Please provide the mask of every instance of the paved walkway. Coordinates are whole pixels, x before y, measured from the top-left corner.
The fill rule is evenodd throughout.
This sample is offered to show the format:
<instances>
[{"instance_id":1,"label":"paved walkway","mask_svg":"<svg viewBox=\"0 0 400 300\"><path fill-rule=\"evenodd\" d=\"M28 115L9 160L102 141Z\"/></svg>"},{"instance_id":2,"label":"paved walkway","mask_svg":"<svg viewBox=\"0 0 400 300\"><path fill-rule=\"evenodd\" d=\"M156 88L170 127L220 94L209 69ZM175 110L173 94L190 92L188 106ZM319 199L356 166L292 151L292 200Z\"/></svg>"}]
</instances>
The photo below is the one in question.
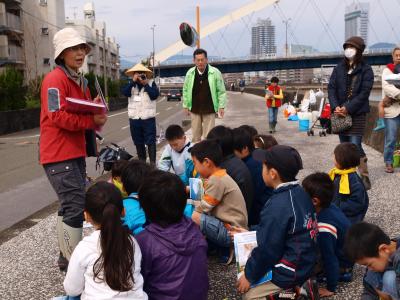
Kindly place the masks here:
<instances>
[{"instance_id":1,"label":"paved walkway","mask_svg":"<svg viewBox=\"0 0 400 300\"><path fill-rule=\"evenodd\" d=\"M55 232L56 217L52 215L0 246L0 299L47 299L63 293L62 283L64 275L58 271L56 261L58 254ZM364 146L369 159L369 163L373 188L369 193L370 197L370 206L365 220L381 226L389 235L394 236L400 234L400 223L398 219L400 212L400 206L396 204L400 199L400 173L386 174L383 170L382 155L368 146ZM335 136L322 137L317 136L311 137L297 131L297 123L283 120L280 112L279 116L278 131L276 135L279 143L290 145L298 149L303 158L304 168L299 175L299 179L315 171L328 171L333 165L332 156L333 150L339 139ZM233 128L243 124L254 125L262 134L267 132L266 109L262 98L251 95L241 95L237 93L229 93L229 103L225 118L217 122ZM210 290L209 299L240 299L235 290L235 269L233 265L227 267L210 261ZM337 295L331 299L358 299L361 291L361 275L363 271L363 267L356 267L354 281L349 284L340 285Z\"/></svg>"}]
</instances>

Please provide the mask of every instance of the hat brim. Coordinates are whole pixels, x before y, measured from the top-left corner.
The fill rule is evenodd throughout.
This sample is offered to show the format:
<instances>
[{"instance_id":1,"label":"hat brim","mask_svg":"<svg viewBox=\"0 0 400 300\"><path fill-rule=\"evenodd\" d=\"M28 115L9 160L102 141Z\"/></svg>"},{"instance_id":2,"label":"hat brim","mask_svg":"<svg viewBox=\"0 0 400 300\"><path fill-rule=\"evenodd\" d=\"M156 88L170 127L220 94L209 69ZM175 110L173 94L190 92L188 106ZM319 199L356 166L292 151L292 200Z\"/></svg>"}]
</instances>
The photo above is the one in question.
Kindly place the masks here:
<instances>
[{"instance_id":1,"label":"hat brim","mask_svg":"<svg viewBox=\"0 0 400 300\"><path fill-rule=\"evenodd\" d=\"M57 49L57 50L55 53L55 60L57 60L62 53L64 51L69 48L83 44L86 46L86 55L87 55L92 51L92 47L86 42L84 40L80 40L76 39L76 40L67 41L63 46L61 49Z\"/></svg>"}]
</instances>

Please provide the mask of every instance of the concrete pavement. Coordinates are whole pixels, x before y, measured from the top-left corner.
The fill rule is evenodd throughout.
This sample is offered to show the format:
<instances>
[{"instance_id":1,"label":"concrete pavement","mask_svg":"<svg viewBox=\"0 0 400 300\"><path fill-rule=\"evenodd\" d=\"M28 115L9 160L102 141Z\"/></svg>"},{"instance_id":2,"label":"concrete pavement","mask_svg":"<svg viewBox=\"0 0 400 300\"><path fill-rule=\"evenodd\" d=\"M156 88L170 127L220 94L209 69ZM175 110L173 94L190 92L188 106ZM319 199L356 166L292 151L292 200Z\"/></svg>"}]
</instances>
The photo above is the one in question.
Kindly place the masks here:
<instances>
[{"instance_id":1,"label":"concrete pavement","mask_svg":"<svg viewBox=\"0 0 400 300\"><path fill-rule=\"evenodd\" d=\"M0 294L2 299L49 299L53 296L63 293L62 283L63 274L58 271L56 263L58 252L56 243L55 228L56 219L54 213L38 222L38 224L26 230L14 238L0 245ZM369 193L370 197L370 206L365 220L381 226L390 236L397 236L400 231L400 223L398 219L400 208L397 202L400 198L399 172L392 174L384 173L383 168L382 155L368 146L364 146L368 157L373 187ZM338 142L337 136L319 137L318 135L311 137L297 131L297 122L289 122L283 119L280 111L277 136L279 143L290 145L298 149L303 159L304 168L299 175L299 179L315 171L328 171L333 165L332 153L335 146ZM262 98L256 96L236 93L229 93L229 100L225 118L216 122L232 127L248 124L256 127L260 133L267 133L267 114L265 104ZM209 299L241 299L235 290L236 273L234 265L227 266L218 264L211 259L209 264L210 286ZM358 299L361 292L362 267L356 265L353 282L340 285L337 295L331 299Z\"/></svg>"}]
</instances>

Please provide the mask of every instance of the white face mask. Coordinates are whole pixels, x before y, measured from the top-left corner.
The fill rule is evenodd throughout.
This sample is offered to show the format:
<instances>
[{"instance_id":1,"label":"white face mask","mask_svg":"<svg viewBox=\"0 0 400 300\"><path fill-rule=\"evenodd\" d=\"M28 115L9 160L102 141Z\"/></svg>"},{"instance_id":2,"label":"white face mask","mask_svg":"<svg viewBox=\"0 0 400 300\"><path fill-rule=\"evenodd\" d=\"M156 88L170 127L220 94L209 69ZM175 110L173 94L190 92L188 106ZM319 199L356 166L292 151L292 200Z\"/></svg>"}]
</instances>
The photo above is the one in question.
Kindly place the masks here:
<instances>
[{"instance_id":1,"label":"white face mask","mask_svg":"<svg viewBox=\"0 0 400 300\"><path fill-rule=\"evenodd\" d=\"M346 48L344 51L344 53L345 57L349 59L353 59L356 54L356 49L352 48Z\"/></svg>"}]
</instances>

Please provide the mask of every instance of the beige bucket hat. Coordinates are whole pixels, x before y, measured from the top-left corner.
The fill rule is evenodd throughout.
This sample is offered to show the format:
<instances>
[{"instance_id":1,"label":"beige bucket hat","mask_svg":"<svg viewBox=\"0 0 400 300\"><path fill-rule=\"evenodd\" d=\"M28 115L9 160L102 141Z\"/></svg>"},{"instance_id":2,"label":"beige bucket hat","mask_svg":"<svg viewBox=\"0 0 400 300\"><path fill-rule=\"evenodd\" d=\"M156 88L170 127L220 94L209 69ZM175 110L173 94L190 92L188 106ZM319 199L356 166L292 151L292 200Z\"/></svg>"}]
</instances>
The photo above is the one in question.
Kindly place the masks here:
<instances>
[{"instance_id":1,"label":"beige bucket hat","mask_svg":"<svg viewBox=\"0 0 400 300\"><path fill-rule=\"evenodd\" d=\"M53 42L54 47L55 51L54 59L56 60L61 53L66 49L70 47L73 47L81 44L85 44L87 47L86 54L90 53L91 49L91 48L84 38L82 38L80 34L75 29L71 28L64 28L59 31L54 35Z\"/></svg>"},{"instance_id":2,"label":"beige bucket hat","mask_svg":"<svg viewBox=\"0 0 400 300\"><path fill-rule=\"evenodd\" d=\"M126 71L125 74L129 76L134 76L132 75L136 72L144 72L148 78L151 78L153 76L153 72L142 64L140 63L139 63L134 66Z\"/></svg>"}]
</instances>

